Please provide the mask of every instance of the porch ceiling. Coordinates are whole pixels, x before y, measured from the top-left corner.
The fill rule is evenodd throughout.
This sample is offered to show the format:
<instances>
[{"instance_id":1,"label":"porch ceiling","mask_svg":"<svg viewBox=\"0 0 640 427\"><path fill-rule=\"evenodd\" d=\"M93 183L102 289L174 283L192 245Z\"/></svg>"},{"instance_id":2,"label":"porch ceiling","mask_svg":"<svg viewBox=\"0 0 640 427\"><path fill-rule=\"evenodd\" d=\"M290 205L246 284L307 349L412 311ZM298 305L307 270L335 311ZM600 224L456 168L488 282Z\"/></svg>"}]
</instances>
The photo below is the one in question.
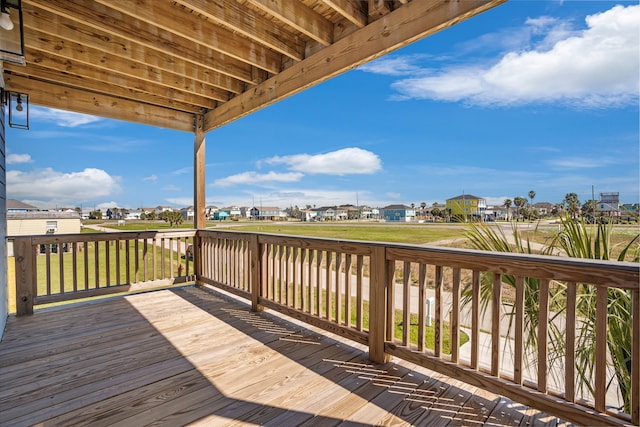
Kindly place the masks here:
<instances>
[{"instance_id":1,"label":"porch ceiling","mask_svg":"<svg viewBox=\"0 0 640 427\"><path fill-rule=\"evenodd\" d=\"M507 0L399 0L393 1L371 0L138 0L132 1L94 0L23 0L26 66L4 63L4 78L7 90L29 93L32 104L192 132L196 115L204 115L204 131L209 131L366 62L505 2Z\"/></svg>"}]
</instances>

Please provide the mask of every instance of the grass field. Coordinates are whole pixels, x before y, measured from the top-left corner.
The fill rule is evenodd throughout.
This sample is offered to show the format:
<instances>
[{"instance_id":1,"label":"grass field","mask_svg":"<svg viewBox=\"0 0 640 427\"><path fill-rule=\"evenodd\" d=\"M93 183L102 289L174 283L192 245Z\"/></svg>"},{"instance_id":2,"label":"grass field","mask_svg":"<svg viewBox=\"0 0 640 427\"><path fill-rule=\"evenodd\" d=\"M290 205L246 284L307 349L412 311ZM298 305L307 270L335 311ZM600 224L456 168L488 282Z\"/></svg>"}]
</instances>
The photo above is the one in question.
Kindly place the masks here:
<instances>
[{"instance_id":1,"label":"grass field","mask_svg":"<svg viewBox=\"0 0 640 427\"><path fill-rule=\"evenodd\" d=\"M109 266L106 265L107 248L105 242L100 242L98 249L98 264L95 258L95 242L89 242L86 253L87 258L85 263L85 250L80 246L81 251L77 253L76 278L76 286L78 290L90 289L127 283L127 276L130 282L142 281L145 277L150 280L168 277L172 267L174 276L178 273L178 269L181 265L185 272L193 273L193 260L188 260L173 251L173 258L170 258L168 248L162 251L160 247L155 246L155 267L153 263L154 256L152 246L148 250L145 276L145 263L142 257L142 244L138 245L140 252L136 263L134 241L128 241L129 249L129 258L127 263L125 241L120 241L120 250L119 277L117 277L118 267L116 260L116 242L111 242L109 246ZM37 269L37 287L38 295L61 293L61 273L60 256L56 253L51 253L48 266L46 256L41 254L36 257ZM71 253L63 253L62 273L64 292L70 292L74 290L74 283L73 258ZM10 312L15 312L15 262L13 257L8 257L9 304ZM107 284L107 275L109 280Z\"/></svg>"}]
</instances>

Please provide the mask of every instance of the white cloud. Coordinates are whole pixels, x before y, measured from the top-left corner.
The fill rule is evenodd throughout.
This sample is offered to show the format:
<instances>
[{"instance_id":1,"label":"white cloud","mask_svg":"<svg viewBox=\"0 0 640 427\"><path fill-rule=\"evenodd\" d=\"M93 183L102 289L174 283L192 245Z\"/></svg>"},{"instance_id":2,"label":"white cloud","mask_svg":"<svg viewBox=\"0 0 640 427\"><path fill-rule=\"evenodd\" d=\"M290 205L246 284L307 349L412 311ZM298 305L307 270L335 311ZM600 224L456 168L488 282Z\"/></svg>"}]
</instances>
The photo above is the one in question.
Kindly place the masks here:
<instances>
[{"instance_id":1,"label":"white cloud","mask_svg":"<svg viewBox=\"0 0 640 427\"><path fill-rule=\"evenodd\" d=\"M153 174L151 175L143 178L143 181L149 181L156 182L158 178L157 175Z\"/></svg>"},{"instance_id":2,"label":"white cloud","mask_svg":"<svg viewBox=\"0 0 640 427\"><path fill-rule=\"evenodd\" d=\"M31 163L33 161L30 155L28 154L9 154L6 158L6 164L10 164Z\"/></svg>"},{"instance_id":3,"label":"white cloud","mask_svg":"<svg viewBox=\"0 0 640 427\"><path fill-rule=\"evenodd\" d=\"M111 195L120 191L120 187L117 178L111 176L102 169L87 168L79 172L62 173L48 168L30 172L14 171L7 171L7 188L8 196L19 200L30 198L44 199L64 203L77 203L84 200L93 200Z\"/></svg>"},{"instance_id":4,"label":"white cloud","mask_svg":"<svg viewBox=\"0 0 640 427\"><path fill-rule=\"evenodd\" d=\"M100 117L93 116L72 112L58 110L42 107L31 107L30 112L31 120L40 121L53 122L59 126L64 127L75 127L98 122L102 120Z\"/></svg>"},{"instance_id":5,"label":"white cloud","mask_svg":"<svg viewBox=\"0 0 640 427\"><path fill-rule=\"evenodd\" d=\"M184 197L180 198L171 198L165 199L170 205L179 209L190 206L193 206L194 202L194 201L193 197L190 198Z\"/></svg>"},{"instance_id":6,"label":"white cloud","mask_svg":"<svg viewBox=\"0 0 640 427\"><path fill-rule=\"evenodd\" d=\"M380 171L382 168L380 158L375 154L369 151L354 147L317 155L302 154L286 156L276 156L264 161L268 164L286 164L290 170L311 174L347 175L348 174L371 174Z\"/></svg>"},{"instance_id":7,"label":"white cloud","mask_svg":"<svg viewBox=\"0 0 640 427\"><path fill-rule=\"evenodd\" d=\"M244 184L263 185L275 182L294 182L298 181L302 178L303 174L294 172L288 173L269 172L265 174L261 174L253 171L250 171L215 180L213 185L219 187L225 187Z\"/></svg>"},{"instance_id":8,"label":"white cloud","mask_svg":"<svg viewBox=\"0 0 640 427\"><path fill-rule=\"evenodd\" d=\"M607 11L586 17L587 29L580 31L571 31L566 23L544 18L531 19L527 21L529 33L546 32L537 46L506 53L497 63L480 65L459 66L438 71L421 70L414 72L414 77L397 81L391 86L398 91L397 99L430 99L451 102L464 102L469 104L505 106L532 103L562 103L583 108L596 108L634 104L638 101L640 64L640 40L638 36L640 25L640 4L626 7L618 5ZM389 74L398 75L393 69Z\"/></svg>"},{"instance_id":9,"label":"white cloud","mask_svg":"<svg viewBox=\"0 0 640 427\"><path fill-rule=\"evenodd\" d=\"M163 190L168 191L180 191L181 189L181 188L175 185L171 185L171 184L162 188Z\"/></svg>"},{"instance_id":10,"label":"white cloud","mask_svg":"<svg viewBox=\"0 0 640 427\"><path fill-rule=\"evenodd\" d=\"M103 202L99 204L95 205L94 209L99 209L103 212L106 212L106 210L116 208L121 208L122 206L118 203L114 201L109 201L111 202Z\"/></svg>"},{"instance_id":11,"label":"white cloud","mask_svg":"<svg viewBox=\"0 0 640 427\"><path fill-rule=\"evenodd\" d=\"M411 74L422 70L419 66L414 64L417 60L421 59L424 55L410 55L406 56L386 56L361 66L357 69L372 73L393 76L399 76Z\"/></svg>"},{"instance_id":12,"label":"white cloud","mask_svg":"<svg viewBox=\"0 0 640 427\"><path fill-rule=\"evenodd\" d=\"M603 167L612 165L618 163L615 159L604 157L571 157L567 158L557 159L548 161L549 165L556 168L567 169L586 169Z\"/></svg>"}]
</instances>

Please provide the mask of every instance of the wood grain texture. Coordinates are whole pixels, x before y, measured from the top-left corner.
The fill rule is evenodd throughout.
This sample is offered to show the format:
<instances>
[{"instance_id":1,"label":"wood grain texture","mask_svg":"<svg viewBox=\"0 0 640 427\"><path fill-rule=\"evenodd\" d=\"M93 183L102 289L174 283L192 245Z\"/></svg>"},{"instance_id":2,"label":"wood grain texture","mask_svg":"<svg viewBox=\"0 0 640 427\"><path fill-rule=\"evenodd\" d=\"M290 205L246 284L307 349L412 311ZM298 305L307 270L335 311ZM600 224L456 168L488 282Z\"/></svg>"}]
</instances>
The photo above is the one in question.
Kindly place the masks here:
<instances>
[{"instance_id":1,"label":"wood grain texture","mask_svg":"<svg viewBox=\"0 0 640 427\"><path fill-rule=\"evenodd\" d=\"M339 339L290 319L279 318L266 312L252 313L249 305L227 295L189 287L115 298L40 311L33 316L9 319L4 338L0 345L0 425L88 425L97 426L165 424L169 425L233 423L267 425L305 425L352 423L409 425L448 418L453 414L463 425L467 419L475 425L493 425L488 412L500 402L500 398L406 362L372 364L367 358L366 347ZM523 419L522 409L514 404L514 412L507 419Z\"/></svg>"}]
</instances>

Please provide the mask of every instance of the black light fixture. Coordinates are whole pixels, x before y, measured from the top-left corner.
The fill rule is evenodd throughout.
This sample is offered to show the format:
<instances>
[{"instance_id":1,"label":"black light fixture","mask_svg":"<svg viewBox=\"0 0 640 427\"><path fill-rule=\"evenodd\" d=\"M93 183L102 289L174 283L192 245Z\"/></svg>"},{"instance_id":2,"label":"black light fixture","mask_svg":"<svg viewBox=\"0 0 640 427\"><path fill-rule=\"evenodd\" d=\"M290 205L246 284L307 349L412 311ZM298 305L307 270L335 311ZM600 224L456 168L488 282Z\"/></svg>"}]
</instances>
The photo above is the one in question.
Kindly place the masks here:
<instances>
[{"instance_id":1,"label":"black light fixture","mask_svg":"<svg viewBox=\"0 0 640 427\"><path fill-rule=\"evenodd\" d=\"M13 128L29 130L29 95L24 93L10 92L4 92L5 97L4 102L8 106L9 114L9 126Z\"/></svg>"},{"instance_id":2,"label":"black light fixture","mask_svg":"<svg viewBox=\"0 0 640 427\"><path fill-rule=\"evenodd\" d=\"M0 0L0 61L9 62L25 66L26 62L24 52L23 18L21 6L21 0Z\"/></svg>"}]
</instances>

